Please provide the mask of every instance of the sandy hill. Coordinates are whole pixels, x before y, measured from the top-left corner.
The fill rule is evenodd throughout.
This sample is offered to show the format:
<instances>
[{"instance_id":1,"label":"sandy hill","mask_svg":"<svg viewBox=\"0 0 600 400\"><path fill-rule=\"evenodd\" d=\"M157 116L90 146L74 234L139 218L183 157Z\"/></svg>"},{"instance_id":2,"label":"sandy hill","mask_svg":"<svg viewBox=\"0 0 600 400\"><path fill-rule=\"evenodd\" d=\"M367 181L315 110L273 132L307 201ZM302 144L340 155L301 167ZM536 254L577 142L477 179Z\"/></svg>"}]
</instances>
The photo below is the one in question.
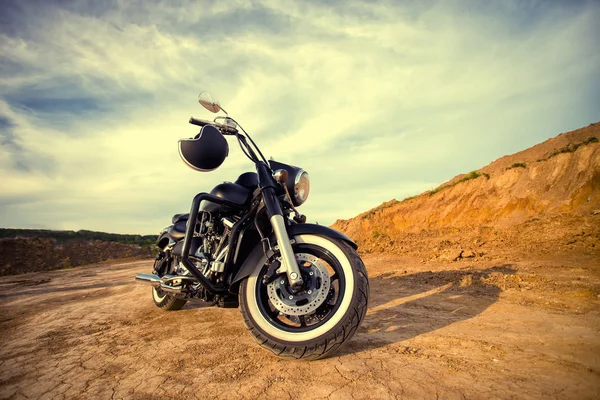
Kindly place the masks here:
<instances>
[{"instance_id":1,"label":"sandy hill","mask_svg":"<svg viewBox=\"0 0 600 400\"><path fill-rule=\"evenodd\" d=\"M561 250L570 250L597 253L600 234L600 122L584 128L562 134L523 151L503 157L476 171L457 176L435 189L402 201L392 200L349 220L337 220L332 227L344 232L357 241L363 252L382 251L400 253L415 253L426 258L449 257L443 253L449 249L465 255L484 254L479 248L485 243L501 244L544 253Z\"/></svg>"}]
</instances>

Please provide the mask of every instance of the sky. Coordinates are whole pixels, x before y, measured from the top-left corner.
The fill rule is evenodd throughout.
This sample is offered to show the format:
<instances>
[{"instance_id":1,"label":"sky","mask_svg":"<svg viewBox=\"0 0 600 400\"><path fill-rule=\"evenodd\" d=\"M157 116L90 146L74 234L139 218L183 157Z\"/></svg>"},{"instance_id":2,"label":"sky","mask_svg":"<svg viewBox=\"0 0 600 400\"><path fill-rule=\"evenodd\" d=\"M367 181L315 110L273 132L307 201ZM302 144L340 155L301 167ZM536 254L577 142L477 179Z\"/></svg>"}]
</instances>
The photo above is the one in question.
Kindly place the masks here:
<instances>
[{"instance_id":1,"label":"sky","mask_svg":"<svg viewBox=\"0 0 600 400\"><path fill-rule=\"evenodd\" d=\"M215 117L197 103L198 93L207 89L252 136L267 157L304 168L310 175L312 192L300 210L313 222L328 225L339 219L347 219L391 199L401 199L429 190L457 175L477 169L506 154L517 152L562 133L600 120L600 1L281 1L154 1L2 0L0 6L0 227L60 229L152 234L167 226L173 213L188 212L193 196L254 168L231 138L229 157L219 169L208 173L191 170L178 156L178 139L196 135L197 128L187 123L190 116L207 119Z\"/></svg>"}]
</instances>

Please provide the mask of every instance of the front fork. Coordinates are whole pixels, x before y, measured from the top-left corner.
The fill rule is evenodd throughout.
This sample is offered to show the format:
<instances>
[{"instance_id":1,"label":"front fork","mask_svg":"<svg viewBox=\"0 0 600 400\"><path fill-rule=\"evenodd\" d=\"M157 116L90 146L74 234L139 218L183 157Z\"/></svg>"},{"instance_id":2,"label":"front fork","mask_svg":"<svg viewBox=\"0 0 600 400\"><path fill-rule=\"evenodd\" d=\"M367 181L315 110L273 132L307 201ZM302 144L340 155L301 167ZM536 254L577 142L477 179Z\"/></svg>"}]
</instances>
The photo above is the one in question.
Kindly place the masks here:
<instances>
[{"instance_id":1,"label":"front fork","mask_svg":"<svg viewBox=\"0 0 600 400\"><path fill-rule=\"evenodd\" d=\"M279 201L276 194L276 190L275 181L264 164L260 163L257 166L260 186L268 216L278 245L281 256L281 263L287 275L290 286L295 290L301 289L303 285L303 281L298 264L296 260L286 228L285 222Z\"/></svg>"},{"instance_id":2,"label":"front fork","mask_svg":"<svg viewBox=\"0 0 600 400\"><path fill-rule=\"evenodd\" d=\"M297 262L287 232L284 219L282 215L273 215L270 220L279 248L281 255L281 260L285 270L291 287L296 290L302 288L303 282Z\"/></svg>"}]
</instances>

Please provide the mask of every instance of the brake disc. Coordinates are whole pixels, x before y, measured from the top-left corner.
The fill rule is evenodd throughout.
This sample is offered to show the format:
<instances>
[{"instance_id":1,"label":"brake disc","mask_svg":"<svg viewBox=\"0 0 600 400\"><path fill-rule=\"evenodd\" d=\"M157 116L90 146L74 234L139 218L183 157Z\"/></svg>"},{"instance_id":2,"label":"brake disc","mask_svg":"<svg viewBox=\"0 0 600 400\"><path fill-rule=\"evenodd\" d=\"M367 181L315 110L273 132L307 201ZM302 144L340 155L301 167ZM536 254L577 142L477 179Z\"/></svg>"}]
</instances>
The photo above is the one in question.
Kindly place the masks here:
<instances>
[{"instance_id":1,"label":"brake disc","mask_svg":"<svg viewBox=\"0 0 600 400\"><path fill-rule=\"evenodd\" d=\"M330 287L330 280L329 273L324 263L318 258L310 254L302 253L295 254L304 283L303 290L297 293L292 293L289 288L289 284L286 277L279 277L275 279L267 285L267 290L269 299L273 306L283 314L297 316L310 314L323 304L327 298Z\"/></svg>"}]
</instances>

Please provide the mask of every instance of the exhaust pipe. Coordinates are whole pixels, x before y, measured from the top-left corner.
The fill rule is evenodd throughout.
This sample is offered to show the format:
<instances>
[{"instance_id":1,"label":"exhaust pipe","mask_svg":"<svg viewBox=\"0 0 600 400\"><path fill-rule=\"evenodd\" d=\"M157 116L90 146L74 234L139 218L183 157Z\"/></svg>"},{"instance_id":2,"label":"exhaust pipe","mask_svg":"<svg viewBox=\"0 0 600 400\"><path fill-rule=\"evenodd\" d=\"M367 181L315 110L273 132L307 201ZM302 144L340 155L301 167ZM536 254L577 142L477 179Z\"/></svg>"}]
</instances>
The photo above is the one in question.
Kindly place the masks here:
<instances>
[{"instance_id":1,"label":"exhaust pipe","mask_svg":"<svg viewBox=\"0 0 600 400\"><path fill-rule=\"evenodd\" d=\"M182 285L184 281L194 282L198 280L192 276L184 276L164 275L161 279L158 275L152 274L141 273L136 275L136 282L150 285L154 287L159 287L162 291L175 294L186 293L186 287Z\"/></svg>"},{"instance_id":2,"label":"exhaust pipe","mask_svg":"<svg viewBox=\"0 0 600 400\"><path fill-rule=\"evenodd\" d=\"M186 293L186 291L185 287L181 286L174 286L166 285L165 283L160 283L159 288L164 292L175 294L182 294Z\"/></svg>"},{"instance_id":3,"label":"exhaust pipe","mask_svg":"<svg viewBox=\"0 0 600 400\"><path fill-rule=\"evenodd\" d=\"M161 283L161 279L159 276L152 274L140 273L136 275L136 282L141 283L148 284L156 287L157 286Z\"/></svg>"}]
</instances>

